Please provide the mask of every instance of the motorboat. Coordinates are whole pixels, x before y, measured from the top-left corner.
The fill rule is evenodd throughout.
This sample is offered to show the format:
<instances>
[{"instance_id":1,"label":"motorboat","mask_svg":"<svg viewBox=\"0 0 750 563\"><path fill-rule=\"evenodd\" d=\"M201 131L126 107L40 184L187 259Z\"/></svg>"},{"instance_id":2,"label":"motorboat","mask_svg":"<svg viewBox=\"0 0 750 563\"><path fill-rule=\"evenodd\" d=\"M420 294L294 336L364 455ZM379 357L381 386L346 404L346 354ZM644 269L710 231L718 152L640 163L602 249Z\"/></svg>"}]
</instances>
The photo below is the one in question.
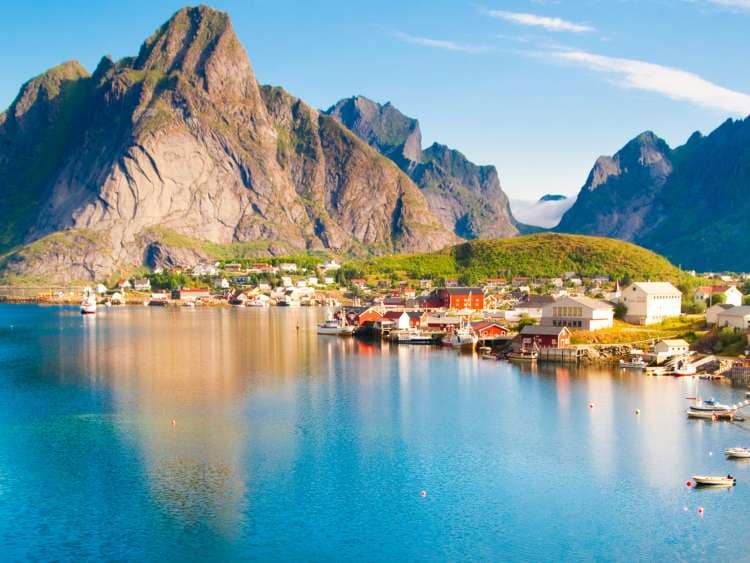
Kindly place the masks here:
<instances>
[{"instance_id":1,"label":"motorboat","mask_svg":"<svg viewBox=\"0 0 750 563\"><path fill-rule=\"evenodd\" d=\"M391 340L400 344L432 344L434 341L430 334L425 334L413 329L406 330L400 330L391 332Z\"/></svg>"},{"instance_id":2,"label":"motorboat","mask_svg":"<svg viewBox=\"0 0 750 563\"><path fill-rule=\"evenodd\" d=\"M686 413L689 418L704 419L708 419L712 420L720 418L726 419L734 417L737 411L737 407L722 404L712 399L708 399L703 401L699 400L693 405L689 407Z\"/></svg>"},{"instance_id":3,"label":"motorboat","mask_svg":"<svg viewBox=\"0 0 750 563\"><path fill-rule=\"evenodd\" d=\"M619 367L625 369L645 369L648 365L640 355L632 354L628 360L619 360Z\"/></svg>"},{"instance_id":4,"label":"motorboat","mask_svg":"<svg viewBox=\"0 0 750 563\"><path fill-rule=\"evenodd\" d=\"M736 459L750 459L750 449L746 448L738 447L731 448L727 448L725 451L725 455L729 458Z\"/></svg>"},{"instance_id":5,"label":"motorboat","mask_svg":"<svg viewBox=\"0 0 750 563\"><path fill-rule=\"evenodd\" d=\"M245 302L245 307L264 308L268 308L270 304L270 300L267 296L263 295L249 300Z\"/></svg>"},{"instance_id":6,"label":"motorboat","mask_svg":"<svg viewBox=\"0 0 750 563\"><path fill-rule=\"evenodd\" d=\"M91 315L96 314L97 310L97 304L96 297L93 291L91 291L89 287L84 290L84 296L80 308L80 313L83 315Z\"/></svg>"},{"instance_id":7,"label":"motorboat","mask_svg":"<svg viewBox=\"0 0 750 563\"><path fill-rule=\"evenodd\" d=\"M445 346L462 349L474 349L479 340L478 337L471 328L465 327L461 327L452 332L447 334L442 338L441 343Z\"/></svg>"},{"instance_id":8,"label":"motorboat","mask_svg":"<svg viewBox=\"0 0 750 563\"><path fill-rule=\"evenodd\" d=\"M731 475L722 476L702 475L697 475L692 477L697 486L726 487L731 487L736 485L736 479Z\"/></svg>"},{"instance_id":9,"label":"motorboat","mask_svg":"<svg viewBox=\"0 0 750 563\"><path fill-rule=\"evenodd\" d=\"M675 377L683 377L696 375L697 371L696 367L685 359L677 360L673 373Z\"/></svg>"},{"instance_id":10,"label":"motorboat","mask_svg":"<svg viewBox=\"0 0 750 563\"><path fill-rule=\"evenodd\" d=\"M355 326L352 326L343 324L339 319L329 318L322 323L318 324L317 331L318 335L324 335L345 336L353 334Z\"/></svg>"},{"instance_id":11,"label":"motorboat","mask_svg":"<svg viewBox=\"0 0 750 563\"><path fill-rule=\"evenodd\" d=\"M538 360L538 352L535 350L522 349L517 352L510 352L506 355L508 360L519 361L523 361L532 362Z\"/></svg>"}]
</instances>

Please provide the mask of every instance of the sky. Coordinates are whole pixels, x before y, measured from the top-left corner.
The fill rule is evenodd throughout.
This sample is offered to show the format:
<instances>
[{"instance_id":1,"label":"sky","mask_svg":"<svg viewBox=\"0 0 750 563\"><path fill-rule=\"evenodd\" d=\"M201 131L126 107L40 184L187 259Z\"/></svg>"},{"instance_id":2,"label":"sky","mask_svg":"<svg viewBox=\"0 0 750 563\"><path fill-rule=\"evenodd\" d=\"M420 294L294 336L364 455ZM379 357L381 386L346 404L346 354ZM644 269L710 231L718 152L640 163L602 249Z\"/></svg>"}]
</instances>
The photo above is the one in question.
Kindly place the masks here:
<instances>
[{"instance_id":1,"label":"sky","mask_svg":"<svg viewBox=\"0 0 750 563\"><path fill-rule=\"evenodd\" d=\"M475 163L496 165L504 188L511 198L533 200L546 193L577 194L598 155L612 154L642 131L652 130L674 147L684 143L693 131L710 132L728 118L750 116L750 0L380 0L376 2L349 0L216 0L209 5L229 13L261 83L279 85L322 110L342 98L359 94L383 103L389 101L404 113L420 120L425 146L437 140L459 150ZM142 41L184 4L170 0L97 0L6 2L0 22L0 108L8 107L25 81L62 61L77 59L91 72L105 53L117 58L136 54Z\"/></svg>"}]
</instances>

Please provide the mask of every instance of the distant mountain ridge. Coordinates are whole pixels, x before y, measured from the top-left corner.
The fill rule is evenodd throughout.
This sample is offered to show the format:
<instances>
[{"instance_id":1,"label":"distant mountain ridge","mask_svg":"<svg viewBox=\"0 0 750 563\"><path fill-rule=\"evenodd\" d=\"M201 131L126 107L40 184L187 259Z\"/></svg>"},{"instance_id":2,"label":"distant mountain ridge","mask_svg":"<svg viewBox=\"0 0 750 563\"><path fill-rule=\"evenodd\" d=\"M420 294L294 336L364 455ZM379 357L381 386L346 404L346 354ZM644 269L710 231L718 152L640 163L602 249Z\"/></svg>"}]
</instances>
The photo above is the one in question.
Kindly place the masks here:
<instances>
[{"instance_id":1,"label":"distant mountain ridge","mask_svg":"<svg viewBox=\"0 0 750 563\"><path fill-rule=\"evenodd\" d=\"M566 212L556 230L560 232L589 234L628 240L655 250L684 267L708 271L713 270L750 271L750 140L750 118L743 120L728 120L706 137L697 132L691 136L687 143L675 149L651 132L643 133L628 143L612 157L600 157L595 164L574 205Z\"/></svg>"},{"instance_id":2,"label":"distant mountain ridge","mask_svg":"<svg viewBox=\"0 0 750 563\"><path fill-rule=\"evenodd\" d=\"M507 196L502 189L496 168L492 166L479 166L472 163L460 152L437 142L423 150L421 132L418 120L406 116L389 103L382 105L363 96L356 96L341 100L325 111L352 131L359 137L396 163L422 190L431 209L446 228L452 230L457 236L468 239L511 237L519 234L519 227L512 215Z\"/></svg>"},{"instance_id":3,"label":"distant mountain ridge","mask_svg":"<svg viewBox=\"0 0 750 563\"><path fill-rule=\"evenodd\" d=\"M114 271L146 265L178 265L205 259L204 244L241 244L262 254L323 250L344 254L367 254L438 249L457 240L430 209L422 192L402 170L329 116L323 114L279 88L260 87L227 14L204 6L181 9L144 42L137 56L115 61L105 57L91 76L75 61L58 66L25 84L11 107L0 115L0 250L6 275L29 279L72 280L102 278ZM170 248L167 240L195 239L195 248Z\"/></svg>"}]
</instances>

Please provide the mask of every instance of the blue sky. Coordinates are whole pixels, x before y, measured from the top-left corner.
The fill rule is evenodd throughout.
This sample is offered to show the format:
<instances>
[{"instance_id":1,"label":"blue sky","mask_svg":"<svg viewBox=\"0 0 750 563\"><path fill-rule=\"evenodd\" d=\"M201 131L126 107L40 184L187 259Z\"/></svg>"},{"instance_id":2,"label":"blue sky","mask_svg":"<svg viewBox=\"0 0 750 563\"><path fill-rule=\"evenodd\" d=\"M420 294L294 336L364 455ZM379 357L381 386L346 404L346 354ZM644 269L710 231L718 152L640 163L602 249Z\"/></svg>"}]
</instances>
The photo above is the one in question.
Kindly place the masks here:
<instances>
[{"instance_id":1,"label":"blue sky","mask_svg":"<svg viewBox=\"0 0 750 563\"><path fill-rule=\"evenodd\" d=\"M674 146L683 143L694 130L709 132L727 118L750 115L750 0L496 0L492 1L390 0L371 2L320 0L217 0L210 5L229 12L261 82L280 85L318 108L325 108L341 98L360 93L381 102L390 101L405 113L420 120L426 145L436 140L463 151L473 162L497 165L504 188L513 198L532 199L549 192L573 194L581 187L597 155L613 153L642 130L653 130ZM0 22L0 107L7 107L24 81L65 60L77 59L91 71L104 53L119 58L137 53L141 42L184 3L167 0L35 2L5 4Z\"/></svg>"}]
</instances>

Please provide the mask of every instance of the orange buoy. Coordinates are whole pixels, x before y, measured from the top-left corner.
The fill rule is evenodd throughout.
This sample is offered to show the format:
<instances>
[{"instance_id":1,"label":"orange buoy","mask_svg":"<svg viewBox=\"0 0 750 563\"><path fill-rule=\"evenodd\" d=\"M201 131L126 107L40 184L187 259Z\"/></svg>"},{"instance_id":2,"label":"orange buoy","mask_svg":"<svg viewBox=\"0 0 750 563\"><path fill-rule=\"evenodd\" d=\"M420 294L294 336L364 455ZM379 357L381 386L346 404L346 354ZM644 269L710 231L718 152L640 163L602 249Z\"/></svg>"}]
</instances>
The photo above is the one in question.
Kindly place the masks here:
<instances>
[{"instance_id":1,"label":"orange buoy","mask_svg":"<svg viewBox=\"0 0 750 563\"><path fill-rule=\"evenodd\" d=\"M686 483L687 488L688 487L692 487L692 483L689 479Z\"/></svg>"}]
</instances>

